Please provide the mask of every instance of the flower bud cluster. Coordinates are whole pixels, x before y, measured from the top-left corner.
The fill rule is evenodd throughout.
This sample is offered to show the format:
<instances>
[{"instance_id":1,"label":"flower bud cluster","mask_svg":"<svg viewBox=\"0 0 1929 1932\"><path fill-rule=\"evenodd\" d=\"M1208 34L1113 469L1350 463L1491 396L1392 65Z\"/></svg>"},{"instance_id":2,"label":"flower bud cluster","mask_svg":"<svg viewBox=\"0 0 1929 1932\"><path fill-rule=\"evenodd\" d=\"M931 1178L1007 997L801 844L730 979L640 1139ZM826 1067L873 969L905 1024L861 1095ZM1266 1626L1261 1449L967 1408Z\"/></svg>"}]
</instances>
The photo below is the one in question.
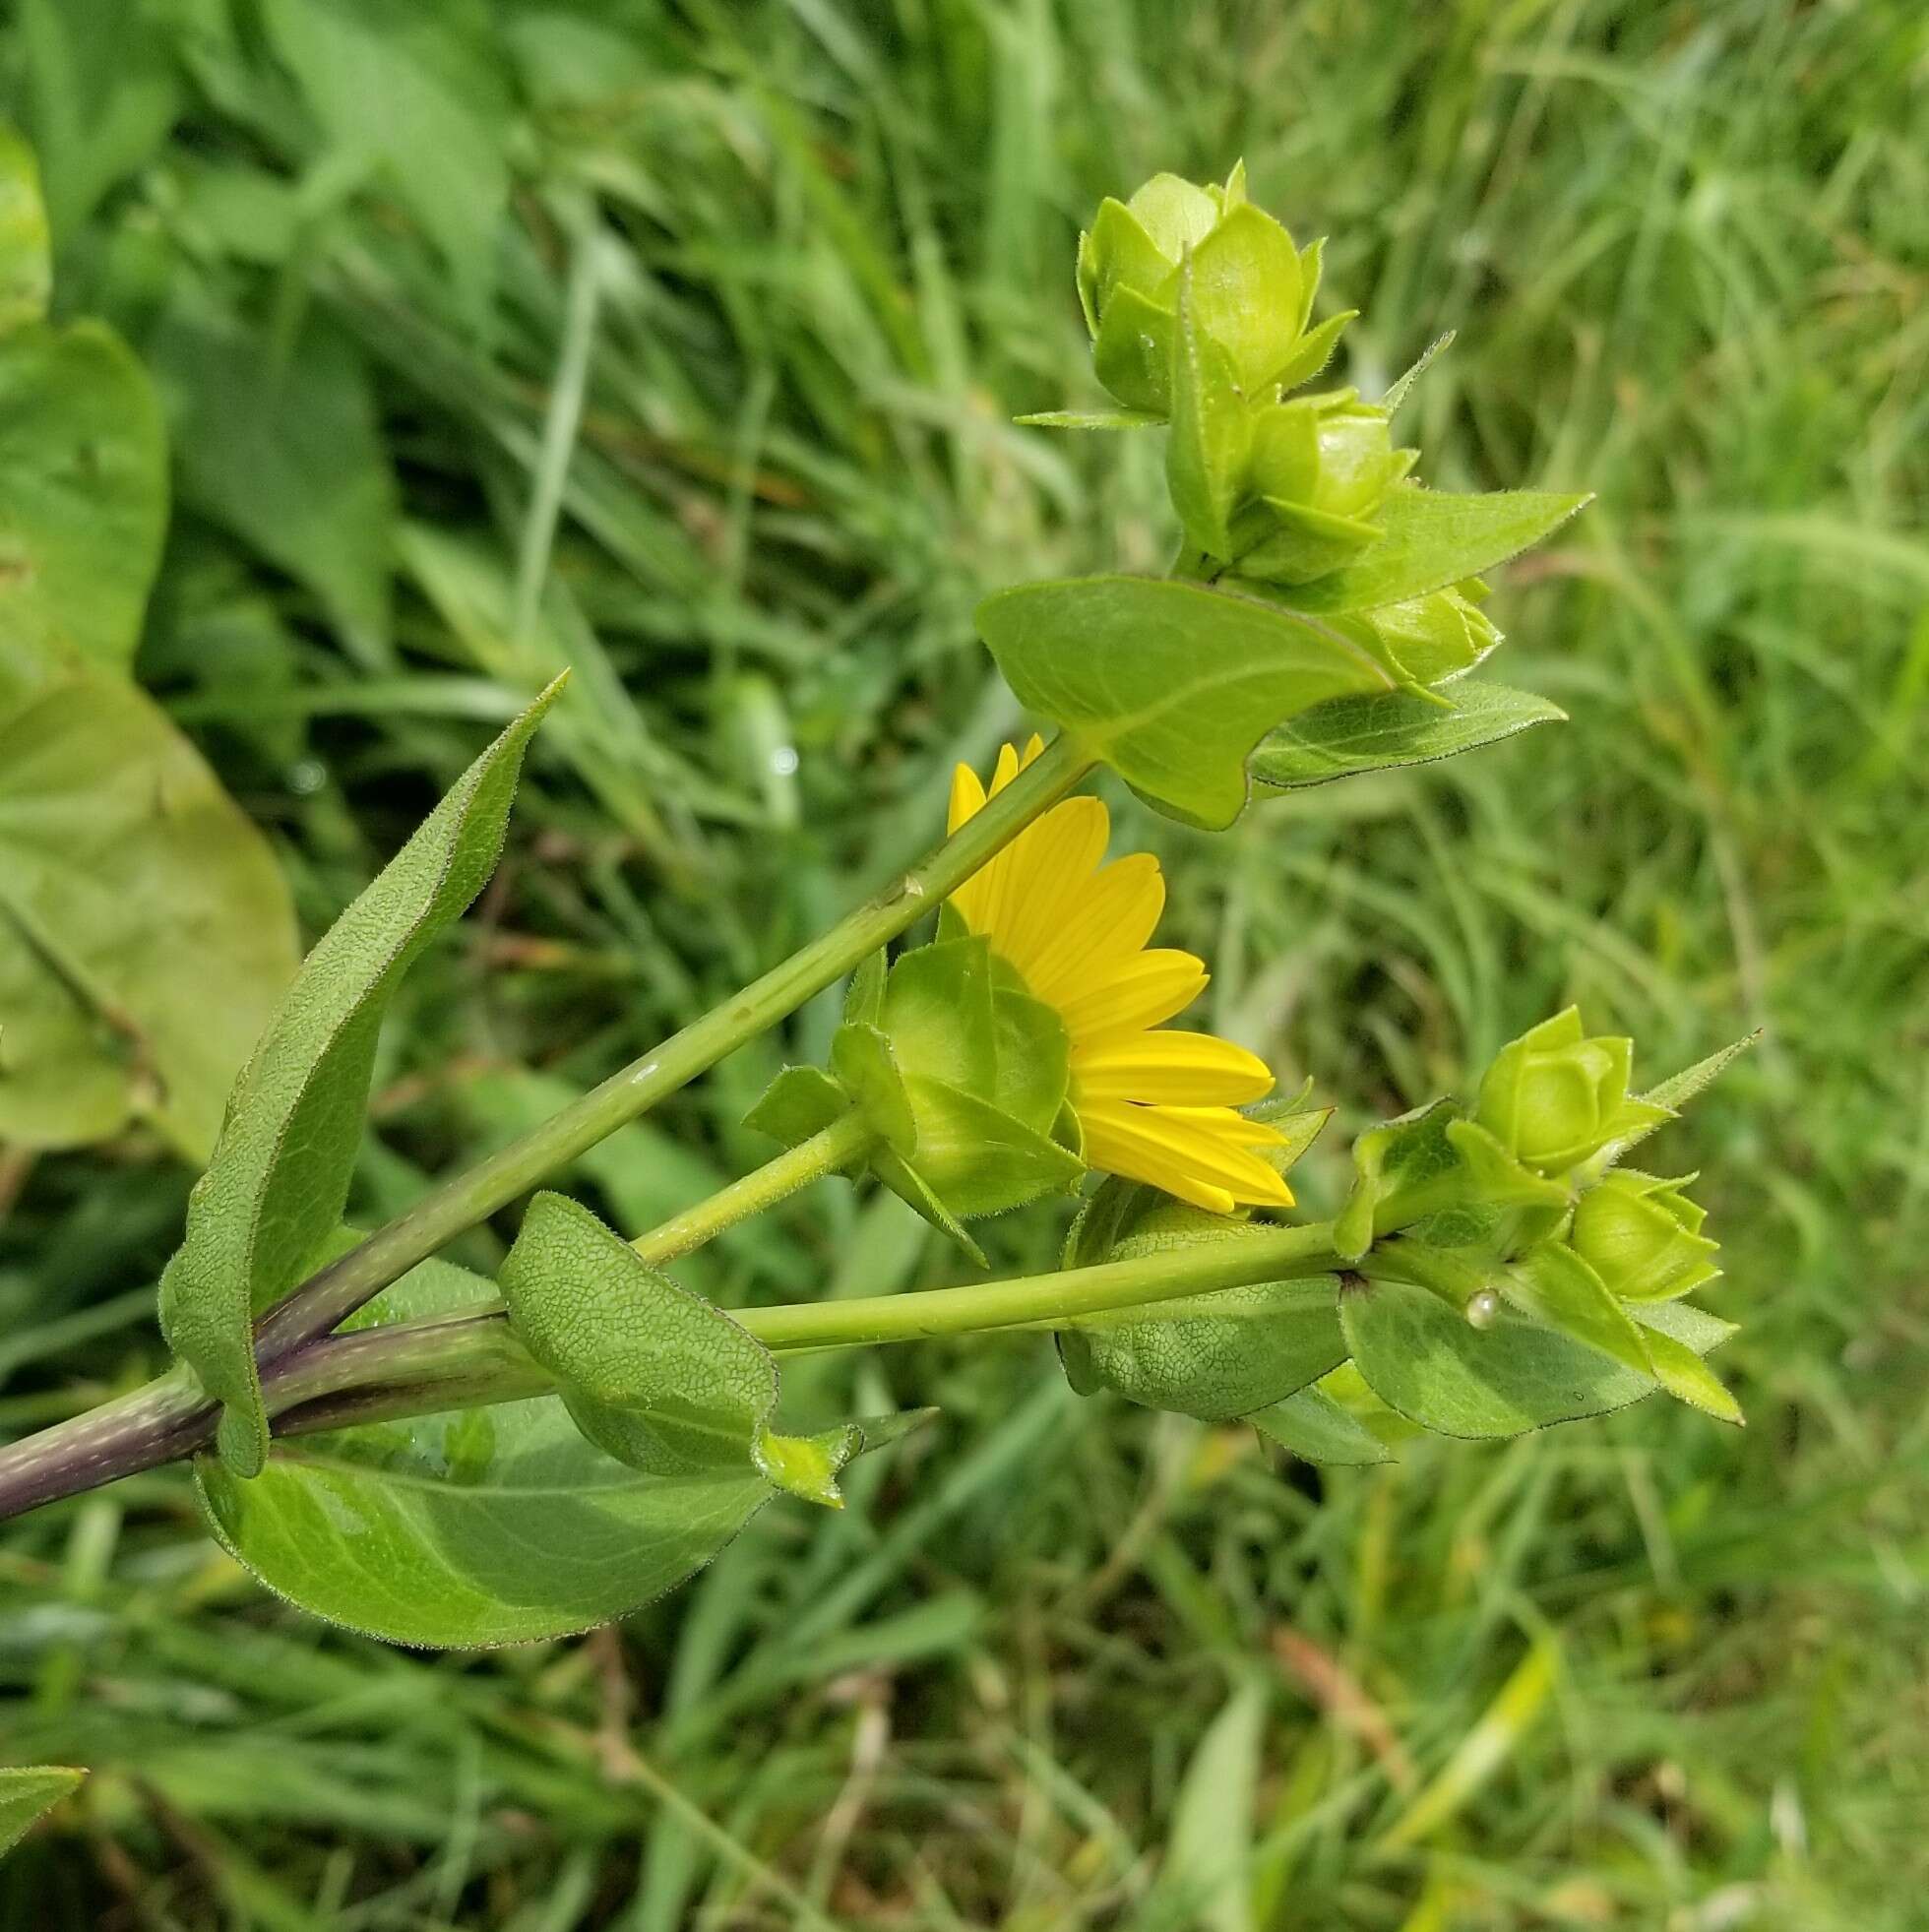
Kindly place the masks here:
<instances>
[{"instance_id":1,"label":"flower bud cluster","mask_svg":"<svg viewBox=\"0 0 1929 1932\"><path fill-rule=\"evenodd\" d=\"M1695 1176L1667 1179L1606 1165L1630 1145L1674 1116L1670 1108L1628 1094L1633 1045L1629 1038L1586 1035L1578 1010L1571 1008L1502 1048L1483 1079L1472 1122L1524 1168L1569 1187L1571 1204L1550 1235L1583 1263L1616 1300L1647 1303L1674 1299L1714 1278L1716 1244L1702 1233L1707 1213L1684 1192Z\"/></svg>"},{"instance_id":2,"label":"flower bud cluster","mask_svg":"<svg viewBox=\"0 0 1929 1932\"><path fill-rule=\"evenodd\" d=\"M1414 463L1416 452L1393 447L1390 410L1364 401L1350 388L1305 397L1288 397L1323 368L1353 310L1311 326L1323 244L1297 248L1284 226L1247 200L1242 164L1223 186L1194 184L1169 173L1157 175L1124 203L1107 198L1080 243L1077 282L1100 382L1139 421L1171 421L1175 430L1168 479L1189 538L1211 557L1262 582L1298 586L1344 564L1382 533L1373 515Z\"/></svg>"}]
</instances>

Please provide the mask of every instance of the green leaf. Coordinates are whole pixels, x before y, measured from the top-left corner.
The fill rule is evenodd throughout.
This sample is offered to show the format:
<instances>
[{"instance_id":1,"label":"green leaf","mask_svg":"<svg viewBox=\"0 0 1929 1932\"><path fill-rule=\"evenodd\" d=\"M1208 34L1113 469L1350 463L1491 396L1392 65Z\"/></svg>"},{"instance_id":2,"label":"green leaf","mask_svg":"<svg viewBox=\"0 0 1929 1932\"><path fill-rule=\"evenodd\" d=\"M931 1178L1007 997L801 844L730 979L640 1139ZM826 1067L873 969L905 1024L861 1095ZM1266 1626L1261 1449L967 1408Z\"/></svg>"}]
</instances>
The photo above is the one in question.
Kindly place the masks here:
<instances>
[{"instance_id":1,"label":"green leaf","mask_svg":"<svg viewBox=\"0 0 1929 1932\"><path fill-rule=\"evenodd\" d=\"M1074 1387L1082 1395L1107 1386L1135 1402L1213 1420L1233 1418L1279 1401L1328 1372L1346 1355L1336 1309L1337 1278L1322 1276L1206 1293L1081 1321L1059 1332L1060 1354ZM1089 1197L1068 1235L1063 1265L1074 1269L1247 1237L1250 1222L1184 1205L1144 1184L1108 1177ZM1302 1153L1323 1125L1324 1112L1277 1122ZM1307 1123L1301 1134L1291 1131L1294 1119Z\"/></svg>"},{"instance_id":2,"label":"green leaf","mask_svg":"<svg viewBox=\"0 0 1929 1932\"><path fill-rule=\"evenodd\" d=\"M1459 1116L1454 1102L1443 1098L1363 1132L1354 1143L1355 1183L1335 1224L1335 1250L1344 1261L1358 1261L1374 1239L1376 1215L1384 1202L1427 1203L1462 1166L1461 1157L1448 1136L1448 1128Z\"/></svg>"},{"instance_id":3,"label":"green leaf","mask_svg":"<svg viewBox=\"0 0 1929 1932\"><path fill-rule=\"evenodd\" d=\"M1019 416L1015 420L1018 425L1084 431L1110 431L1161 426L1166 420L1163 415L1142 410L1120 409L1109 411L1047 411Z\"/></svg>"},{"instance_id":4,"label":"green leaf","mask_svg":"<svg viewBox=\"0 0 1929 1932\"><path fill-rule=\"evenodd\" d=\"M77 237L84 221L109 188L149 159L169 130L180 104L181 93L164 14L143 0L26 0L20 11L20 43L26 57L30 129L40 156L51 227L63 248Z\"/></svg>"},{"instance_id":5,"label":"green leaf","mask_svg":"<svg viewBox=\"0 0 1929 1932\"><path fill-rule=\"evenodd\" d=\"M1379 405L1391 415L1399 409L1415 383L1437 356L1452 344L1458 332L1449 330L1435 340L1380 399Z\"/></svg>"},{"instance_id":6,"label":"green leaf","mask_svg":"<svg viewBox=\"0 0 1929 1932\"><path fill-rule=\"evenodd\" d=\"M35 1149L78 1147L109 1138L125 1125L135 1105L134 1070L106 1017L93 1010L5 910L0 906L0 1140Z\"/></svg>"},{"instance_id":7,"label":"green leaf","mask_svg":"<svg viewBox=\"0 0 1929 1932\"><path fill-rule=\"evenodd\" d=\"M479 325L494 281L497 233L510 191L506 147L516 116L489 15L478 0L442 0L433 8L395 7L382 0L267 0L261 11L268 33L335 146L334 164L371 173L414 218L442 255L452 276L458 304Z\"/></svg>"},{"instance_id":8,"label":"green leaf","mask_svg":"<svg viewBox=\"0 0 1929 1932\"><path fill-rule=\"evenodd\" d=\"M222 1458L239 1475L255 1474L266 1460L268 1434L251 1336L252 1319L299 1282L312 1251L338 1226L360 1138L377 1034L388 1002L415 956L466 909L496 865L525 748L561 683L552 686L478 758L400 852L314 948L237 1084L214 1156L190 1203L185 1242L162 1276L160 1307L167 1340L224 1409L218 1439Z\"/></svg>"},{"instance_id":9,"label":"green leaf","mask_svg":"<svg viewBox=\"0 0 1929 1932\"><path fill-rule=\"evenodd\" d=\"M841 1017L845 1023L878 1024L882 1013L888 971L886 951L881 948L865 958L853 971L847 986Z\"/></svg>"},{"instance_id":10,"label":"green leaf","mask_svg":"<svg viewBox=\"0 0 1929 1932\"><path fill-rule=\"evenodd\" d=\"M1079 1354L1082 1377L1144 1405L1220 1421L1248 1415L1291 1396L1334 1368L1347 1353L1336 1307L1337 1277L1326 1276L1226 1289L1085 1322L1065 1332L1067 1355ZM1232 1223L1224 1238L1238 1238L1239 1223ZM1114 1253L1128 1259L1130 1247Z\"/></svg>"},{"instance_id":11,"label":"green leaf","mask_svg":"<svg viewBox=\"0 0 1929 1932\"><path fill-rule=\"evenodd\" d=\"M1369 609L1417 597L1482 572L1542 539L1589 501L1590 496L1523 491L1454 495L1407 482L1393 489L1373 514L1384 533L1352 561L1303 585L1253 587L1280 605L1311 614Z\"/></svg>"},{"instance_id":12,"label":"green leaf","mask_svg":"<svg viewBox=\"0 0 1929 1932\"><path fill-rule=\"evenodd\" d=\"M1116 576L1027 585L988 598L976 612L976 624L1013 692L1032 711L1062 726L1151 802L1182 821L1217 830L1235 821L1247 797L1246 758L1270 729L1318 704L1348 693L1392 689L1391 676L1355 642L1263 602L1187 583Z\"/></svg>"},{"instance_id":13,"label":"green leaf","mask_svg":"<svg viewBox=\"0 0 1929 1932\"><path fill-rule=\"evenodd\" d=\"M1180 274L1171 387L1171 432L1166 451L1166 475L1172 502L1190 543L1221 560L1234 552L1228 522L1252 454L1253 424L1229 351L1197 322L1193 261L1189 259Z\"/></svg>"},{"instance_id":14,"label":"green leaf","mask_svg":"<svg viewBox=\"0 0 1929 1932\"><path fill-rule=\"evenodd\" d=\"M213 1147L228 1089L295 968L297 953L290 896L266 841L220 787L197 752L144 693L108 672L81 671L45 686L0 718L0 980L23 996L0 1007L0 1137L37 1146L71 1146L99 1138L139 1114L197 1162Z\"/></svg>"},{"instance_id":15,"label":"green leaf","mask_svg":"<svg viewBox=\"0 0 1929 1932\"><path fill-rule=\"evenodd\" d=\"M49 234L36 163L31 147L15 129L0 122L0 335L24 324L40 321L45 315L51 284Z\"/></svg>"},{"instance_id":16,"label":"green leaf","mask_svg":"<svg viewBox=\"0 0 1929 1932\"><path fill-rule=\"evenodd\" d=\"M396 1643L434 1648L477 1648L559 1638L630 1613L679 1584L716 1555L777 1491L753 1469L677 1477L650 1476L607 1456L583 1437L558 1398L544 1398L278 1441L264 1474L243 1482L211 1458L198 1461L195 1477L204 1513L220 1543L267 1588L311 1613ZM412 1271L345 1325L355 1330L451 1313L489 1295L490 1282L451 1264L431 1260ZM867 1452L927 1418L929 1410L860 1424Z\"/></svg>"},{"instance_id":17,"label":"green leaf","mask_svg":"<svg viewBox=\"0 0 1929 1932\"><path fill-rule=\"evenodd\" d=\"M1588 1164L1588 1171L1602 1171L1622 1160L1629 1152L1666 1124L1763 1037L1760 1028L1687 1068L1636 1097L1642 1106L1666 1110L1644 1119L1628 1131L1614 1138Z\"/></svg>"},{"instance_id":18,"label":"green leaf","mask_svg":"<svg viewBox=\"0 0 1929 1932\"><path fill-rule=\"evenodd\" d=\"M119 339L100 325L83 322L60 332L38 323L24 323L0 340L0 704L45 678L90 665L123 671L133 656L160 551L167 507L166 453L158 405L145 371Z\"/></svg>"},{"instance_id":19,"label":"green leaf","mask_svg":"<svg viewBox=\"0 0 1929 1932\"><path fill-rule=\"evenodd\" d=\"M1655 1374L1668 1394L1715 1419L1740 1427L1744 1422L1743 1412L1732 1394L1711 1371L1691 1346L1673 1336L1649 1327L1647 1343Z\"/></svg>"},{"instance_id":20,"label":"green leaf","mask_svg":"<svg viewBox=\"0 0 1929 1932\"><path fill-rule=\"evenodd\" d=\"M1321 1465L1368 1465L1394 1461L1391 1450L1336 1400L1317 1387L1308 1387L1246 1417L1261 1433L1303 1461Z\"/></svg>"},{"instance_id":21,"label":"green leaf","mask_svg":"<svg viewBox=\"0 0 1929 1932\"><path fill-rule=\"evenodd\" d=\"M1352 1359L1368 1386L1395 1410L1438 1434L1467 1438L1504 1437L1562 1421L1607 1413L1655 1393L1657 1382L1503 1305L1489 1328L1477 1329L1432 1291L1403 1283L1378 1280L1341 1290L1339 1312ZM1723 1340L1733 1329L1679 1301L1639 1310L1642 1325L1653 1335L1667 1336L1697 1355Z\"/></svg>"},{"instance_id":22,"label":"green leaf","mask_svg":"<svg viewBox=\"0 0 1929 1932\"><path fill-rule=\"evenodd\" d=\"M1459 683L1451 688L1452 710L1443 710L1436 701L1403 692L1338 698L1308 712L1269 734L1251 760L1252 775L1259 782L1283 788L1311 785L1353 775L1430 763L1501 741L1538 723L1565 720L1567 715L1547 700L1493 683Z\"/></svg>"},{"instance_id":23,"label":"green leaf","mask_svg":"<svg viewBox=\"0 0 1929 1932\"><path fill-rule=\"evenodd\" d=\"M279 350L271 336L243 329L209 305L182 303L155 336L152 353L174 411L183 501L242 538L314 593L365 661L377 661L386 647L397 513L396 490L362 353L347 334L319 315L311 316L293 345Z\"/></svg>"},{"instance_id":24,"label":"green leaf","mask_svg":"<svg viewBox=\"0 0 1929 1932\"><path fill-rule=\"evenodd\" d=\"M47 1810L77 1789L87 1775L85 1770L64 1766L0 1767L0 1856L4 1856Z\"/></svg>"},{"instance_id":25,"label":"green leaf","mask_svg":"<svg viewBox=\"0 0 1929 1932\"><path fill-rule=\"evenodd\" d=\"M1503 1291L1509 1300L1549 1327L1599 1350L1638 1375L1653 1377L1657 1373L1645 1331L1635 1323L1587 1262L1563 1244L1549 1241L1530 1249L1503 1278Z\"/></svg>"},{"instance_id":26,"label":"green leaf","mask_svg":"<svg viewBox=\"0 0 1929 1932\"><path fill-rule=\"evenodd\" d=\"M980 1269L988 1268L988 1260L972 1236L917 1170L886 1146L874 1151L870 1161L877 1176L930 1225L946 1235Z\"/></svg>"},{"instance_id":27,"label":"green leaf","mask_svg":"<svg viewBox=\"0 0 1929 1932\"><path fill-rule=\"evenodd\" d=\"M671 1476L751 1471L815 1502L838 1505L835 1471L857 1446L855 1436L831 1446L772 1432L779 1379L773 1355L723 1311L681 1288L576 1202L547 1191L534 1197L498 1278L515 1331L540 1364L558 1378L571 1412L591 1442L636 1469Z\"/></svg>"},{"instance_id":28,"label":"green leaf","mask_svg":"<svg viewBox=\"0 0 1929 1932\"><path fill-rule=\"evenodd\" d=\"M1186 1929L1190 1932L1253 1932L1251 1900L1254 1823L1263 1764L1268 1696L1265 1679L1257 1670L1245 1673L1207 1729L1186 1768L1176 1795L1164 1862L1138 1922Z\"/></svg>"}]
</instances>

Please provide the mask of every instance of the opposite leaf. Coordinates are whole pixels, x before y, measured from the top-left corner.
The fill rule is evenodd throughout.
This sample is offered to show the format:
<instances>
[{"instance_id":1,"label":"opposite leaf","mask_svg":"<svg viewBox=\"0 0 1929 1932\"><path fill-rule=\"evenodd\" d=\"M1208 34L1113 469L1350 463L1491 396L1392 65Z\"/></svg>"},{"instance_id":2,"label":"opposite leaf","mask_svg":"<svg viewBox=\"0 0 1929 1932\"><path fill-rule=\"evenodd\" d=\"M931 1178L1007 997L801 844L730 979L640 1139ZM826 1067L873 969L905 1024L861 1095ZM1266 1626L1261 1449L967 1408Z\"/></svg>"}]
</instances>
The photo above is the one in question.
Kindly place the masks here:
<instances>
[{"instance_id":1,"label":"opposite leaf","mask_svg":"<svg viewBox=\"0 0 1929 1932\"><path fill-rule=\"evenodd\" d=\"M1547 700L1496 684L1468 682L1451 686L1452 709L1405 692L1338 698L1308 712L1269 734L1251 760L1252 775L1261 783L1286 788L1317 784L1349 776L1429 763L1496 743L1541 722L1565 720L1566 714Z\"/></svg>"},{"instance_id":2,"label":"opposite leaf","mask_svg":"<svg viewBox=\"0 0 1929 1932\"><path fill-rule=\"evenodd\" d=\"M576 1202L545 1192L533 1200L499 1277L514 1328L538 1362L558 1378L572 1415L595 1445L634 1467L658 1475L755 1474L816 1502L837 1506L836 1471L859 1444L853 1433L832 1441L778 1436L769 1428L779 1391L777 1364L768 1350L720 1309L683 1290Z\"/></svg>"},{"instance_id":3,"label":"opposite leaf","mask_svg":"<svg viewBox=\"0 0 1929 1932\"><path fill-rule=\"evenodd\" d=\"M251 1332L253 1319L296 1284L316 1248L338 1226L360 1138L378 1029L389 1001L413 959L468 905L496 866L525 748L561 682L556 683L478 758L400 852L314 948L237 1084L212 1161L191 1197L185 1241L161 1278L161 1318L169 1342L224 1409L217 1439L223 1462L244 1477L261 1470L269 1439Z\"/></svg>"},{"instance_id":4,"label":"opposite leaf","mask_svg":"<svg viewBox=\"0 0 1929 1932\"><path fill-rule=\"evenodd\" d=\"M713 1558L776 1492L752 1470L677 1478L648 1476L607 1456L585 1439L557 1399L542 1398L279 1441L263 1474L243 1482L210 1457L196 1462L198 1499L214 1535L263 1586L314 1615L394 1643L429 1648L479 1648L559 1638L626 1614L679 1584ZM354 1330L453 1313L488 1297L487 1280L445 1262L421 1264L349 1321Z\"/></svg>"},{"instance_id":5,"label":"opposite leaf","mask_svg":"<svg viewBox=\"0 0 1929 1932\"><path fill-rule=\"evenodd\" d=\"M1023 704L1061 726L1155 806L1181 821L1217 830L1234 822L1247 799L1246 758L1269 730L1318 704L1348 694L1392 689L1393 679L1363 649L1329 628L1253 599L1186 583L1119 576L1031 584L992 596L977 609L976 624L1007 681Z\"/></svg>"},{"instance_id":6,"label":"opposite leaf","mask_svg":"<svg viewBox=\"0 0 1929 1932\"><path fill-rule=\"evenodd\" d=\"M1287 588L1267 586L1262 592L1280 604L1305 613L1334 613L1369 609L1415 598L1481 573L1544 538L1591 499L1586 494L1568 495L1526 491L1454 495L1407 482L1394 489L1374 513L1384 534L1353 561L1306 583Z\"/></svg>"}]
</instances>

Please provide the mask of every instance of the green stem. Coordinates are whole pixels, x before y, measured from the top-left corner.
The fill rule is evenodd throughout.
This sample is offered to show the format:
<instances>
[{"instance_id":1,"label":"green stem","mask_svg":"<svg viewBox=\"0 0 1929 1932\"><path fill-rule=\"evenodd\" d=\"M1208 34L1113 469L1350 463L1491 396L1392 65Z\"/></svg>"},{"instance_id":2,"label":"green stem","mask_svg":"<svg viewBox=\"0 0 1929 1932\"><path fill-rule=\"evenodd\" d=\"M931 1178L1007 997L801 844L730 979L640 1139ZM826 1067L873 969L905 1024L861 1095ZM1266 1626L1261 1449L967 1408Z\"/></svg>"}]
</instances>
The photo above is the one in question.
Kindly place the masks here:
<instances>
[{"instance_id":1,"label":"green stem","mask_svg":"<svg viewBox=\"0 0 1929 1932\"><path fill-rule=\"evenodd\" d=\"M864 1345L980 1333L1048 1330L1090 1317L1139 1310L1181 1297L1334 1271L1333 1224L1324 1222L1290 1227L1257 1226L1238 1237L1086 1268L935 1290L733 1311L733 1319L777 1353ZM460 1312L315 1340L265 1372L264 1393L278 1436L518 1400L555 1387L515 1336L499 1303L481 1303ZM0 1451L0 1517L195 1454L212 1439L217 1412L182 1370L126 1398Z\"/></svg>"},{"instance_id":2,"label":"green stem","mask_svg":"<svg viewBox=\"0 0 1929 1932\"><path fill-rule=\"evenodd\" d=\"M742 1043L776 1024L905 929L973 875L1028 824L1082 779L1096 763L1071 736L1062 736L926 859L817 940L500 1152L433 1189L413 1208L310 1278L267 1315L256 1329L257 1352L265 1367L330 1331L409 1269L699 1076Z\"/></svg>"},{"instance_id":3,"label":"green stem","mask_svg":"<svg viewBox=\"0 0 1929 1932\"><path fill-rule=\"evenodd\" d=\"M631 1244L646 1261L660 1265L699 1248L727 1229L771 1208L808 1184L852 1162L875 1143L877 1135L860 1110L854 1108L818 1133L707 1199L634 1239Z\"/></svg>"},{"instance_id":4,"label":"green stem","mask_svg":"<svg viewBox=\"0 0 1929 1932\"><path fill-rule=\"evenodd\" d=\"M1331 1271L1339 1265L1334 1253L1331 1221L1300 1226L1256 1228L1240 1237L1035 1277L889 1295L733 1311L733 1319L774 1350L864 1345L999 1330L1056 1326L1091 1316L1143 1307L1183 1296Z\"/></svg>"}]
</instances>

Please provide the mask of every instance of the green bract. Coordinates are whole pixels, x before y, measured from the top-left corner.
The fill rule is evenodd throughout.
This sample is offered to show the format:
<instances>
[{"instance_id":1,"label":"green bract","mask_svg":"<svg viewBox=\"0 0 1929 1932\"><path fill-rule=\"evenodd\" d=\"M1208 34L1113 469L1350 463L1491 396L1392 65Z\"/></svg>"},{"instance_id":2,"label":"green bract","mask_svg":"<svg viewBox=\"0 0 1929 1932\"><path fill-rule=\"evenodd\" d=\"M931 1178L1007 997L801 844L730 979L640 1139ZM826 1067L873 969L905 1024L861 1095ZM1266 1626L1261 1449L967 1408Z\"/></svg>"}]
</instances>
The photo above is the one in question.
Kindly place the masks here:
<instances>
[{"instance_id":1,"label":"green bract","mask_svg":"<svg viewBox=\"0 0 1929 1932\"><path fill-rule=\"evenodd\" d=\"M1633 1043L1625 1037L1586 1037L1578 1009L1570 1008L1510 1043L1495 1058L1481 1084L1475 1118L1511 1154L1543 1173L1556 1174L1571 1170L1612 1141L1670 1118L1670 1109L1627 1095Z\"/></svg>"},{"instance_id":2,"label":"green bract","mask_svg":"<svg viewBox=\"0 0 1929 1932\"><path fill-rule=\"evenodd\" d=\"M1626 1169L1609 1172L1599 1185L1584 1194L1576 1209L1569 1238L1572 1248L1589 1264L1616 1296L1631 1300L1675 1299L1715 1278L1718 1272L1712 1261L1718 1245L1701 1233L1706 1212L1682 1192L1694 1177L1659 1179Z\"/></svg>"},{"instance_id":3,"label":"green bract","mask_svg":"<svg viewBox=\"0 0 1929 1932\"><path fill-rule=\"evenodd\" d=\"M999 1214L1075 1185L1083 1175L1076 1119L1067 1104L1069 1070L1066 1031L1055 1011L1030 997L1011 969L947 910L938 941L905 952L888 971L878 955L853 976L841 1025L833 1039L830 1069L786 1068L747 1117L748 1124L795 1147L852 1110L863 1113L872 1131L870 1146L859 1160L982 1265L982 1255L960 1223L967 1218Z\"/></svg>"},{"instance_id":4,"label":"green bract","mask_svg":"<svg viewBox=\"0 0 1929 1932\"><path fill-rule=\"evenodd\" d=\"M1373 518L1390 489L1410 469L1419 453L1392 447L1389 410L1361 403L1351 389L1272 405L1255 416L1248 485L1264 515L1249 515L1236 557L1241 575L1289 586L1310 582L1346 562L1384 533Z\"/></svg>"}]
</instances>

